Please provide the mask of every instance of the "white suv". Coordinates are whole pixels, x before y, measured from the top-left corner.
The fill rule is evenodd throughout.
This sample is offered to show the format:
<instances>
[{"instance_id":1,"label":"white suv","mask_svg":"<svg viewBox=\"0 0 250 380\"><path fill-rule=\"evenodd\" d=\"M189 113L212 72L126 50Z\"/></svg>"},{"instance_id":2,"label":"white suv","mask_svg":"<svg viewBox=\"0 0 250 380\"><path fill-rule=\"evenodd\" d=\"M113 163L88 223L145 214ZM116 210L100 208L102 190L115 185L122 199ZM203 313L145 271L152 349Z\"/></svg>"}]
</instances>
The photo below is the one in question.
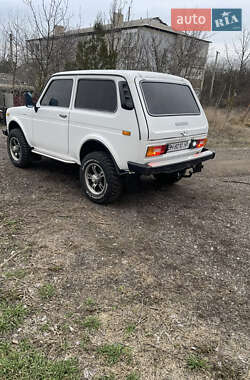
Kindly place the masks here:
<instances>
[{"instance_id":1,"label":"white suv","mask_svg":"<svg viewBox=\"0 0 250 380\"><path fill-rule=\"evenodd\" d=\"M189 82L183 78L166 74L149 72L108 70L95 70L91 71L76 71L56 73L49 80L37 103L33 105L26 93L26 106L11 108L7 111L7 128L3 133L8 136L8 153L13 164L18 167L27 167L34 157L45 156L68 163L80 165L80 179L82 191L93 201L99 203L108 203L118 198L122 189L122 176L128 174L154 175L157 180L168 183L176 182L186 175L186 170L190 169L188 176L195 172L201 171L203 161L214 158L215 153L205 149L208 130L208 122L198 99Z\"/></svg>"}]
</instances>

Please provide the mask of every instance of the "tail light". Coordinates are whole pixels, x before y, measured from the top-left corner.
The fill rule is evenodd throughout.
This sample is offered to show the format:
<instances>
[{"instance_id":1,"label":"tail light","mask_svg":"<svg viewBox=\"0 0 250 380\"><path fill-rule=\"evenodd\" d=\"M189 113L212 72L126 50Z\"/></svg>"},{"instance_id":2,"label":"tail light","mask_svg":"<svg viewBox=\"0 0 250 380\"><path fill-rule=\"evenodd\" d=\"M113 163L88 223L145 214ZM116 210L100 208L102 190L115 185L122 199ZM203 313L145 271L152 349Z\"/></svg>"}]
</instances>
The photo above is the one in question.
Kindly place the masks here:
<instances>
[{"instance_id":1,"label":"tail light","mask_svg":"<svg viewBox=\"0 0 250 380\"><path fill-rule=\"evenodd\" d=\"M201 148L205 147L205 146L207 142L207 138L202 138L204 139L193 140L191 143L191 148L195 149L196 148Z\"/></svg>"},{"instance_id":2,"label":"tail light","mask_svg":"<svg viewBox=\"0 0 250 380\"><path fill-rule=\"evenodd\" d=\"M148 147L146 154L146 157L152 157L159 156L165 153L166 151L166 145L162 145L158 146L152 146Z\"/></svg>"}]
</instances>

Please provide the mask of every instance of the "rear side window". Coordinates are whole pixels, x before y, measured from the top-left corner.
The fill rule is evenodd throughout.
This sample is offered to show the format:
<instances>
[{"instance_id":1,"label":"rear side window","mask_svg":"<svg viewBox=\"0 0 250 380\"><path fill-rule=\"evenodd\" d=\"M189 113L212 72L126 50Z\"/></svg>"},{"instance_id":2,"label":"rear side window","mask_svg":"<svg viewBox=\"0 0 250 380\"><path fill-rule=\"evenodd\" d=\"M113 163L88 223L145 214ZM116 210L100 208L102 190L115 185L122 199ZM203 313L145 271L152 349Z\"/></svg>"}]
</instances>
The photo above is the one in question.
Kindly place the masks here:
<instances>
[{"instance_id":1,"label":"rear side window","mask_svg":"<svg viewBox=\"0 0 250 380\"><path fill-rule=\"evenodd\" d=\"M148 111L152 116L171 115L194 114L200 114L199 108L189 86L170 83L160 82L142 82L141 85L146 103Z\"/></svg>"},{"instance_id":2,"label":"rear side window","mask_svg":"<svg viewBox=\"0 0 250 380\"><path fill-rule=\"evenodd\" d=\"M108 80L82 79L81 78L78 82L75 104L75 108L94 110L101 111L111 112L115 112L117 108L117 97L116 86L113 80Z\"/></svg>"},{"instance_id":3,"label":"rear side window","mask_svg":"<svg viewBox=\"0 0 250 380\"><path fill-rule=\"evenodd\" d=\"M73 81L72 79L59 79L57 80L53 80L50 84L42 99L40 103L43 106L48 106L69 107L70 103L72 89Z\"/></svg>"}]
</instances>

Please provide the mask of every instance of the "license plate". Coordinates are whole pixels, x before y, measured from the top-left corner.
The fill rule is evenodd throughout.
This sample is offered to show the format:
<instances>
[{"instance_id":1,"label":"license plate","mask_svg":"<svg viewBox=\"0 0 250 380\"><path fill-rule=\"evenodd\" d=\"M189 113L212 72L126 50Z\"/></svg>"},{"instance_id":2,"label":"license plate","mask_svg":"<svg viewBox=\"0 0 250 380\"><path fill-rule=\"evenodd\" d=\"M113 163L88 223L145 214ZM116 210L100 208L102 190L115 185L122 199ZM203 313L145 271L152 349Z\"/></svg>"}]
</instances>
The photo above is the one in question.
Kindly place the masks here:
<instances>
[{"instance_id":1,"label":"license plate","mask_svg":"<svg viewBox=\"0 0 250 380\"><path fill-rule=\"evenodd\" d=\"M180 142L172 143L168 144L167 148L167 152L179 151L180 150L188 149L190 144L190 141L184 141Z\"/></svg>"}]
</instances>

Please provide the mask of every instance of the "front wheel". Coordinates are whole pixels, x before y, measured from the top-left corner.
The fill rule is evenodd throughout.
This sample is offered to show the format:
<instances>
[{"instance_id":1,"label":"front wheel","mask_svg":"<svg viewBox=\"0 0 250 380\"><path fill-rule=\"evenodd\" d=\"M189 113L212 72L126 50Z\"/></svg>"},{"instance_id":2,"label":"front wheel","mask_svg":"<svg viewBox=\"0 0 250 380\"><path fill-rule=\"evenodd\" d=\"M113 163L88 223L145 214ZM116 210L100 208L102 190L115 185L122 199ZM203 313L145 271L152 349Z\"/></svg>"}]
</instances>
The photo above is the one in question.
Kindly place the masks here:
<instances>
[{"instance_id":1,"label":"front wheel","mask_svg":"<svg viewBox=\"0 0 250 380\"><path fill-rule=\"evenodd\" d=\"M83 158L80 171L80 180L82 192L91 200L96 203L103 204L111 203L118 199L121 194L122 190L122 185L120 177L116 172L116 169L112 160L109 155L105 152L101 151L97 151L88 154Z\"/></svg>"},{"instance_id":2,"label":"front wheel","mask_svg":"<svg viewBox=\"0 0 250 380\"><path fill-rule=\"evenodd\" d=\"M17 128L10 130L7 141L7 148L10 159L15 166L17 167L24 168L28 166L30 164L31 160L31 154L30 147L27 142L21 130Z\"/></svg>"},{"instance_id":3,"label":"front wheel","mask_svg":"<svg viewBox=\"0 0 250 380\"><path fill-rule=\"evenodd\" d=\"M184 173L182 172L176 172L174 173L164 173L154 174L155 179L161 184L165 185L166 184L173 184L179 181L180 181L183 176Z\"/></svg>"}]
</instances>

